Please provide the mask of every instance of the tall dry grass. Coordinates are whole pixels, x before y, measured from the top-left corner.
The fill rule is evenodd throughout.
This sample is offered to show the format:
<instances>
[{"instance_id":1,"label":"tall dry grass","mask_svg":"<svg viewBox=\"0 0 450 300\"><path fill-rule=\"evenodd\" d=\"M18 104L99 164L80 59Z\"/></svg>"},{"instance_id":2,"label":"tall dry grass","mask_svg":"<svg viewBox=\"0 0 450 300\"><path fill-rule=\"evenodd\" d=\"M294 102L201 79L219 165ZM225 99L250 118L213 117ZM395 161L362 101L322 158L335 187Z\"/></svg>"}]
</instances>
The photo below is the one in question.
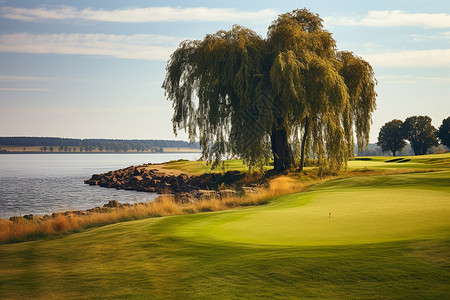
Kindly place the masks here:
<instances>
[{"instance_id":1,"label":"tall dry grass","mask_svg":"<svg viewBox=\"0 0 450 300\"><path fill-rule=\"evenodd\" d=\"M213 211L218 211L238 207L264 204L275 197L286 194L302 191L312 183L303 183L289 177L279 177L270 181L268 188L258 190L257 192L245 194L244 196L214 197L200 201L184 204L176 203L172 197L166 196L162 196L150 203L143 203L128 207L114 208L110 208L108 212L95 212L85 215L71 214L65 215L59 213L56 217L42 220L27 220L21 217L18 221L14 221L0 219L0 243L23 241L59 234L63 234L73 232L92 227L115 223L124 221L155 217Z\"/></svg>"}]
</instances>

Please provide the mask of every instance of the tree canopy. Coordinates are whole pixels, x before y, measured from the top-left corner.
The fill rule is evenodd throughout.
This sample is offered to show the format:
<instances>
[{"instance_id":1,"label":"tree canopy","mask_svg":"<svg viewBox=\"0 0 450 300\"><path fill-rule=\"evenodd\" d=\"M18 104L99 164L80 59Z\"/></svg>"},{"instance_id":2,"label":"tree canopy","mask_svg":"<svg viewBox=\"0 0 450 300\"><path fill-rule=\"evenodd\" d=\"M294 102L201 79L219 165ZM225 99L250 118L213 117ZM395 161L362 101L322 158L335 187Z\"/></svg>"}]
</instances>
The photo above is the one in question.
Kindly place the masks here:
<instances>
[{"instance_id":1,"label":"tree canopy","mask_svg":"<svg viewBox=\"0 0 450 300\"><path fill-rule=\"evenodd\" d=\"M403 130L406 138L410 143L414 151L415 155L423 155L427 153L428 149L434 146L438 146L438 141L436 135L435 136L436 129L431 123L431 118L428 116L411 116L406 119L403 124Z\"/></svg>"},{"instance_id":2,"label":"tree canopy","mask_svg":"<svg viewBox=\"0 0 450 300\"><path fill-rule=\"evenodd\" d=\"M383 152L390 151L394 154L392 155L395 156L397 151L402 150L406 145L406 143L402 127L403 123L401 120L395 119L391 121L384 124L381 128L379 133L377 145L380 146Z\"/></svg>"},{"instance_id":3,"label":"tree canopy","mask_svg":"<svg viewBox=\"0 0 450 300\"><path fill-rule=\"evenodd\" d=\"M205 158L216 166L223 157L231 154L240 156L249 167L263 167L273 154L274 168L279 171L293 167L295 163L291 144L296 142L301 145L301 168L305 157L311 154L323 165L328 165L332 171L342 168L353 154L355 136L360 149L367 143L371 122L371 115L375 108L376 93L374 89L376 82L372 68L368 62L350 52L338 52L332 34L324 29L320 17L305 8L280 15L268 29L267 37L263 38L250 29L236 25L229 31L221 30L214 34L207 34L203 40L184 41L171 56L166 68L167 72L163 87L167 96L172 102L174 112L172 120L175 134L180 129L186 130L192 140L199 139Z\"/></svg>"},{"instance_id":4,"label":"tree canopy","mask_svg":"<svg viewBox=\"0 0 450 300\"><path fill-rule=\"evenodd\" d=\"M440 140L442 144L450 148L450 116L443 120L443 121L438 130L437 135Z\"/></svg>"}]
</instances>

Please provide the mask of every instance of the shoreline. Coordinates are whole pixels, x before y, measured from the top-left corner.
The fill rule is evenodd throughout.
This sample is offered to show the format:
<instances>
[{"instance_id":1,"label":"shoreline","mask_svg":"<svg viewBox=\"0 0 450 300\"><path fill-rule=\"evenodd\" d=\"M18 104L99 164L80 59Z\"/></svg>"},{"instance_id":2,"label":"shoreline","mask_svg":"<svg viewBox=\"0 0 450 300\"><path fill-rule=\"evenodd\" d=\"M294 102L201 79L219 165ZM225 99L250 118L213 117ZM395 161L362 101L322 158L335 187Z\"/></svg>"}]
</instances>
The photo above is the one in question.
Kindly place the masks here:
<instances>
[{"instance_id":1,"label":"shoreline","mask_svg":"<svg viewBox=\"0 0 450 300\"><path fill-rule=\"evenodd\" d=\"M175 151L153 152L52 152L30 151L0 151L0 154L170 154L177 153L181 154L188 153L197 153L201 154L201 150L197 151Z\"/></svg>"},{"instance_id":2,"label":"shoreline","mask_svg":"<svg viewBox=\"0 0 450 300\"><path fill-rule=\"evenodd\" d=\"M14 222L21 222L21 220L36 221L43 221L60 217L68 217L76 215L81 216L85 216L97 213L110 213L112 210L120 208L130 208L142 206L146 206L158 200L161 196L170 198L176 203L182 204L193 203L197 203L201 201L214 198L219 199L226 197L255 193L260 188L255 186L251 187L242 187L240 181L244 180L248 180L250 176L254 177L254 175L248 175L239 171L229 171L223 174L217 173L204 173L200 175L195 175L185 171L165 167L167 162L162 163L151 163L128 167L100 174L93 174L90 179L84 180L84 184L97 185L101 187L121 189L126 190L159 194L154 200L149 202L121 203L116 200L109 200L106 204L87 209L60 211L50 213L35 215L31 213L17 216L17 215L0 220L8 220ZM117 181L117 177L123 179L125 175L125 184L121 186L115 185ZM217 189L220 185L221 190Z\"/></svg>"}]
</instances>

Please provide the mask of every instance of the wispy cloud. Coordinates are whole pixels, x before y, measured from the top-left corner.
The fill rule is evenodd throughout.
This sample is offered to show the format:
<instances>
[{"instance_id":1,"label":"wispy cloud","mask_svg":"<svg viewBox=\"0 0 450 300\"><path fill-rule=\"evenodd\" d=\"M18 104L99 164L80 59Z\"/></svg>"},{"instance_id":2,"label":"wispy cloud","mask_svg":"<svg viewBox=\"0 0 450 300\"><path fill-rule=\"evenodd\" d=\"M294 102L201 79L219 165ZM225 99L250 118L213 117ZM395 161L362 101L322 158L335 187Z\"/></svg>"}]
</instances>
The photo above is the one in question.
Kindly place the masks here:
<instances>
[{"instance_id":1,"label":"wispy cloud","mask_svg":"<svg viewBox=\"0 0 450 300\"><path fill-rule=\"evenodd\" d=\"M450 68L450 49L435 49L433 50L409 50L394 52L388 52L372 54L362 55L361 56L375 67L386 67L390 68L403 67L407 68L411 67Z\"/></svg>"},{"instance_id":2,"label":"wispy cloud","mask_svg":"<svg viewBox=\"0 0 450 300\"><path fill-rule=\"evenodd\" d=\"M26 8L6 7L0 8L0 14L5 18L24 21L69 20L84 20L109 22L132 23L161 22L178 22L207 21L238 22L246 20L256 22L271 20L278 15L273 9L267 9L255 11L242 11L231 8L215 8L199 7L195 8L165 7L129 8L110 10L87 8L80 10L71 6L63 6L56 8Z\"/></svg>"},{"instance_id":3,"label":"wispy cloud","mask_svg":"<svg viewBox=\"0 0 450 300\"><path fill-rule=\"evenodd\" d=\"M411 37L413 42L420 42L432 40L444 42L450 42L450 31L446 31L448 32L440 32L435 34L427 35L413 34L409 36Z\"/></svg>"},{"instance_id":4,"label":"wispy cloud","mask_svg":"<svg viewBox=\"0 0 450 300\"><path fill-rule=\"evenodd\" d=\"M383 11L370 11L364 16L332 16L324 18L327 24L346 26L362 26L383 27L406 26L411 26L431 28L450 28L450 14L444 13L411 13L400 10L385 10Z\"/></svg>"},{"instance_id":5,"label":"wispy cloud","mask_svg":"<svg viewBox=\"0 0 450 300\"><path fill-rule=\"evenodd\" d=\"M0 52L30 53L39 54L46 54L50 53L57 54L88 55L98 55L129 59L158 60L167 60L176 47L180 39L165 36L144 34L133 35L93 34L40 34L18 33L16 34L10 34L0 35Z\"/></svg>"},{"instance_id":6,"label":"wispy cloud","mask_svg":"<svg viewBox=\"0 0 450 300\"><path fill-rule=\"evenodd\" d=\"M30 53L37 54L62 54L79 55L106 56L127 59L154 60L167 60L182 39L168 36L144 34L134 35L92 34L41 34L17 33L0 35L0 52ZM450 67L450 49L436 49L432 50L410 50L386 52L371 52L361 56L375 67L417 67L446 68ZM22 77L0 76L0 80L43 80L38 77Z\"/></svg>"}]
</instances>

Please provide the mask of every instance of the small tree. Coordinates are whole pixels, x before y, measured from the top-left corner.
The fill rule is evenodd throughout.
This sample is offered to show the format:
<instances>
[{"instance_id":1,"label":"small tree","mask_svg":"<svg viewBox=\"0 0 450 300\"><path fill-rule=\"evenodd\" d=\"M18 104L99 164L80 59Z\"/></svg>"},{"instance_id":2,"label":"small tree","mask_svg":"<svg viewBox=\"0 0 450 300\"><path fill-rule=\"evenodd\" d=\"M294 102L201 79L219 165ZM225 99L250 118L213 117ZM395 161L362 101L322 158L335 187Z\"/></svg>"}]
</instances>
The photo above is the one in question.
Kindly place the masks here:
<instances>
[{"instance_id":1,"label":"small tree","mask_svg":"<svg viewBox=\"0 0 450 300\"><path fill-rule=\"evenodd\" d=\"M443 120L443 121L437 133L437 135L439 138L442 144L450 148L450 116Z\"/></svg>"},{"instance_id":2,"label":"small tree","mask_svg":"<svg viewBox=\"0 0 450 300\"><path fill-rule=\"evenodd\" d=\"M406 119L402 127L406 138L410 143L415 155L423 155L427 153L427 150L433 146L438 146L438 141L435 132L437 131L435 127L431 125L431 118L427 116L413 116Z\"/></svg>"},{"instance_id":3,"label":"small tree","mask_svg":"<svg viewBox=\"0 0 450 300\"><path fill-rule=\"evenodd\" d=\"M396 119L391 121L384 124L381 128L379 133L377 145L380 146L383 152L390 151L393 153L393 156L396 156L396 152L401 150L405 147L406 143L402 127L403 121Z\"/></svg>"}]
</instances>

